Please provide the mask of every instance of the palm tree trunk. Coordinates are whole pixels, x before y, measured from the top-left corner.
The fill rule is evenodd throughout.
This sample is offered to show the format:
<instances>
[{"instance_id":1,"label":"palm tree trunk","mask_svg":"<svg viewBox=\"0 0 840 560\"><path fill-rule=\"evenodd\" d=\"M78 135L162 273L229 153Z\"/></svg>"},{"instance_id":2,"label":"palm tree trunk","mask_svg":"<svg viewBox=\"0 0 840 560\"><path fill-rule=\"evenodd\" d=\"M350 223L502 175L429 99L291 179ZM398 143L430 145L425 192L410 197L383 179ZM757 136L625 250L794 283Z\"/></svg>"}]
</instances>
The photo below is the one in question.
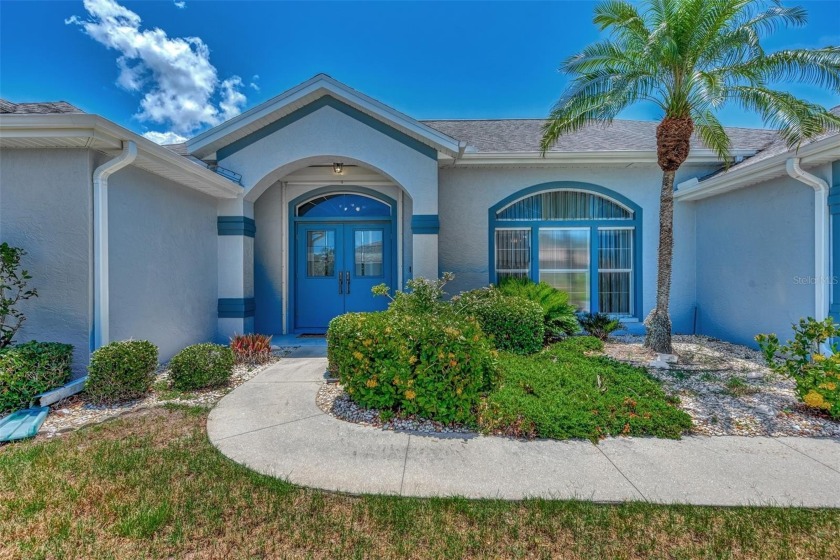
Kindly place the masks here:
<instances>
[{"instance_id":1,"label":"palm tree trunk","mask_svg":"<svg viewBox=\"0 0 840 560\"><path fill-rule=\"evenodd\" d=\"M645 321L647 331L645 345L656 352L672 354L671 333L671 323L669 315L669 306L672 270L673 240L673 188L676 171L663 171L660 199L659 219L660 223L659 238L656 306Z\"/></svg>"},{"instance_id":2,"label":"palm tree trunk","mask_svg":"<svg viewBox=\"0 0 840 560\"><path fill-rule=\"evenodd\" d=\"M657 147L658 165L663 171L660 199L660 220L656 306L645 320L647 330L645 346L659 353L671 354L672 350L669 305L672 270L673 238L673 188L676 172L689 155L691 137L694 126L691 117L670 117L666 116L657 127Z\"/></svg>"}]
</instances>

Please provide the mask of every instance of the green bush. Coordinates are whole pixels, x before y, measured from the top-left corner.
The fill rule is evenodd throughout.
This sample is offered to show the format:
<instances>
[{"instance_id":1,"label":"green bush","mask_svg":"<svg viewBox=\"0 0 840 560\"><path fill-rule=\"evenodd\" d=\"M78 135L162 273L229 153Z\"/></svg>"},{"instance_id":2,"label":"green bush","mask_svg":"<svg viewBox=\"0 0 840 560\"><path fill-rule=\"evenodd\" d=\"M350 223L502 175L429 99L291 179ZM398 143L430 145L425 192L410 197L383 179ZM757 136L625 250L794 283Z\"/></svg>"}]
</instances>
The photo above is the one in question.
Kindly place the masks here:
<instances>
[{"instance_id":1,"label":"green bush","mask_svg":"<svg viewBox=\"0 0 840 560\"><path fill-rule=\"evenodd\" d=\"M545 330L542 307L536 303L520 297L506 296L492 287L465 292L453 299L453 305L457 313L476 318L485 334L489 336L497 349L520 354L528 354L539 351L543 345Z\"/></svg>"},{"instance_id":2,"label":"green bush","mask_svg":"<svg viewBox=\"0 0 840 560\"><path fill-rule=\"evenodd\" d=\"M421 277L409 279L406 283L407 291L398 291L391 297L388 284L382 284L372 287L373 295L387 297L391 300L388 309L396 312L422 314L427 313L447 312L448 304L442 300L446 294L442 288L455 277L452 272L444 272L440 279L432 280Z\"/></svg>"},{"instance_id":3,"label":"green bush","mask_svg":"<svg viewBox=\"0 0 840 560\"><path fill-rule=\"evenodd\" d=\"M824 412L840 420L840 357L838 345L830 342L840 337L840 325L836 324L831 317L819 321L809 317L793 325L794 338L785 345L781 345L776 334L759 334L755 338L764 354L768 366L776 372L794 379L799 397L806 405ZM775 358L779 354L783 355L782 359Z\"/></svg>"},{"instance_id":4,"label":"green bush","mask_svg":"<svg viewBox=\"0 0 840 560\"><path fill-rule=\"evenodd\" d=\"M93 352L88 369L88 379L85 389L89 399L94 403L107 404L141 398L149 392L153 382L158 358L157 346L148 341L137 341L129 340L109 343Z\"/></svg>"},{"instance_id":5,"label":"green bush","mask_svg":"<svg viewBox=\"0 0 840 560\"><path fill-rule=\"evenodd\" d=\"M67 344L55 343L44 343L33 341L0 349L0 414L27 407L36 395L61 386L67 382L71 375L71 368L73 347Z\"/></svg>"},{"instance_id":6,"label":"green bush","mask_svg":"<svg viewBox=\"0 0 840 560\"><path fill-rule=\"evenodd\" d=\"M643 369L619 362L602 355L588 355L602 346L600 341L591 337L572 337L546 348L543 352L529 356L502 355L500 362L501 377L498 389L490 394L480 409L478 422L484 432L523 437L541 437L559 439L583 438L595 441L607 436L636 435L676 438L691 427L691 419L686 413L678 409L656 381Z\"/></svg>"},{"instance_id":7,"label":"green bush","mask_svg":"<svg viewBox=\"0 0 840 560\"><path fill-rule=\"evenodd\" d=\"M612 317L605 313L584 313L579 316L579 322L584 331L590 335L595 337L602 341L606 341L609 337L611 333L623 327L621 321Z\"/></svg>"},{"instance_id":8,"label":"green bush","mask_svg":"<svg viewBox=\"0 0 840 560\"><path fill-rule=\"evenodd\" d=\"M224 385L229 381L235 361L234 351L230 347L209 343L202 343L186 347L172 358L169 363L170 377L174 387L180 390L193 390Z\"/></svg>"},{"instance_id":9,"label":"green bush","mask_svg":"<svg viewBox=\"0 0 840 560\"><path fill-rule=\"evenodd\" d=\"M475 409L483 392L490 389L495 379L495 352L475 319L462 317L450 311L419 314L390 310L386 312L345 314L332 320L328 330L328 356L332 370L337 372L346 391L355 402L364 407L388 410L408 415L416 415L446 423L455 422L473 423Z\"/></svg>"},{"instance_id":10,"label":"green bush","mask_svg":"<svg viewBox=\"0 0 840 560\"><path fill-rule=\"evenodd\" d=\"M559 290L544 282L535 283L527 279L519 279L511 278L502 282L498 288L505 295L524 298L536 303L542 308L545 327L545 335L547 340L553 340L579 332L580 328L576 315L576 309L569 301L569 297L567 293Z\"/></svg>"}]
</instances>

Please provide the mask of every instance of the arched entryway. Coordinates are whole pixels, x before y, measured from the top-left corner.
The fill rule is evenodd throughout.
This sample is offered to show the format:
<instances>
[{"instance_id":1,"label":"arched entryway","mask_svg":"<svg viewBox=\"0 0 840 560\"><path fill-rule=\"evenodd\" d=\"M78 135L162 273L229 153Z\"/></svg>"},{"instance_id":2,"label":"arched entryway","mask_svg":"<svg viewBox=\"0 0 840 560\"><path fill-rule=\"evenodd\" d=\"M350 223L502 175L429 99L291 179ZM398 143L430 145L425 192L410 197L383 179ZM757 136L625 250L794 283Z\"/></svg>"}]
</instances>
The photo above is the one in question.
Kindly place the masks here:
<instances>
[{"instance_id":1,"label":"arched entryway","mask_svg":"<svg viewBox=\"0 0 840 560\"><path fill-rule=\"evenodd\" d=\"M387 298L374 296L370 290L380 283L394 289L397 276L397 201L369 188L342 185L316 189L294 199L289 204L289 327L295 333L324 333L331 319L343 313L381 310L387 307Z\"/></svg>"}]
</instances>

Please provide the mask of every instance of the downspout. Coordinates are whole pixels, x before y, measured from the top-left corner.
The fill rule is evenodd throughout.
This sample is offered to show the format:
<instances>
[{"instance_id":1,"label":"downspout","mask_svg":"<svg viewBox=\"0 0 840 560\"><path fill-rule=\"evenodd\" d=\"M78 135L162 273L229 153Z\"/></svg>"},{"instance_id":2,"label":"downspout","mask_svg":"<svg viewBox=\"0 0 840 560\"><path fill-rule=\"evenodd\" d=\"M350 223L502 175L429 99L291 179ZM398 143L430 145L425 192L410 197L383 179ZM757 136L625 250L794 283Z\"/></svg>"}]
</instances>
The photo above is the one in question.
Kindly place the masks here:
<instances>
[{"instance_id":1,"label":"downspout","mask_svg":"<svg viewBox=\"0 0 840 560\"><path fill-rule=\"evenodd\" d=\"M800 158L789 158L786 162L786 169L789 176L811 187L815 193L815 223L814 227L815 243L815 319L824 320L828 315L830 296L830 283L829 230L829 209L828 204L829 186L826 181L801 169L800 164Z\"/></svg>"},{"instance_id":2,"label":"downspout","mask_svg":"<svg viewBox=\"0 0 840 560\"><path fill-rule=\"evenodd\" d=\"M108 179L115 172L129 165L137 158L137 147L134 141L123 142L123 149L121 154L96 168L93 174L94 238L94 330L93 350L109 343L109 263L108 240Z\"/></svg>"}]
</instances>

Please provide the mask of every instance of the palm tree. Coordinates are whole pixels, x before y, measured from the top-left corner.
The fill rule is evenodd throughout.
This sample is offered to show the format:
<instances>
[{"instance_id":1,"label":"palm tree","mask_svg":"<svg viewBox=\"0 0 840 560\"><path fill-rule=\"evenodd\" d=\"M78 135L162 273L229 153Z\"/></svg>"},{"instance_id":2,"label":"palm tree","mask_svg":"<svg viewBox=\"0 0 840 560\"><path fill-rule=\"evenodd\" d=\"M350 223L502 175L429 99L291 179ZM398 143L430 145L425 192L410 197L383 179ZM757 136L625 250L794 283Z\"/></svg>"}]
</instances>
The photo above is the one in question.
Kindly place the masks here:
<instances>
[{"instance_id":1,"label":"palm tree","mask_svg":"<svg viewBox=\"0 0 840 560\"><path fill-rule=\"evenodd\" d=\"M693 132L728 165L730 140L714 113L729 103L759 114L792 147L828 129L840 128L840 118L821 107L772 86L785 81L814 84L840 93L840 47L832 46L815 49L791 49L766 54L760 40L782 26L804 26L807 16L803 7L783 7L779 1L761 0L647 0L639 6L623 0L603 0L595 9L593 21L609 38L592 44L563 62L561 70L571 77L570 84L552 110L543 130L541 148L544 155L562 134L573 132L593 123L610 123L622 110L637 102L653 102L664 114L656 132L658 164L663 171L660 200L660 222L656 305L645 321L647 332L645 345L660 353L672 353L669 308L673 243L673 189L675 174L688 156Z\"/></svg>"}]
</instances>

